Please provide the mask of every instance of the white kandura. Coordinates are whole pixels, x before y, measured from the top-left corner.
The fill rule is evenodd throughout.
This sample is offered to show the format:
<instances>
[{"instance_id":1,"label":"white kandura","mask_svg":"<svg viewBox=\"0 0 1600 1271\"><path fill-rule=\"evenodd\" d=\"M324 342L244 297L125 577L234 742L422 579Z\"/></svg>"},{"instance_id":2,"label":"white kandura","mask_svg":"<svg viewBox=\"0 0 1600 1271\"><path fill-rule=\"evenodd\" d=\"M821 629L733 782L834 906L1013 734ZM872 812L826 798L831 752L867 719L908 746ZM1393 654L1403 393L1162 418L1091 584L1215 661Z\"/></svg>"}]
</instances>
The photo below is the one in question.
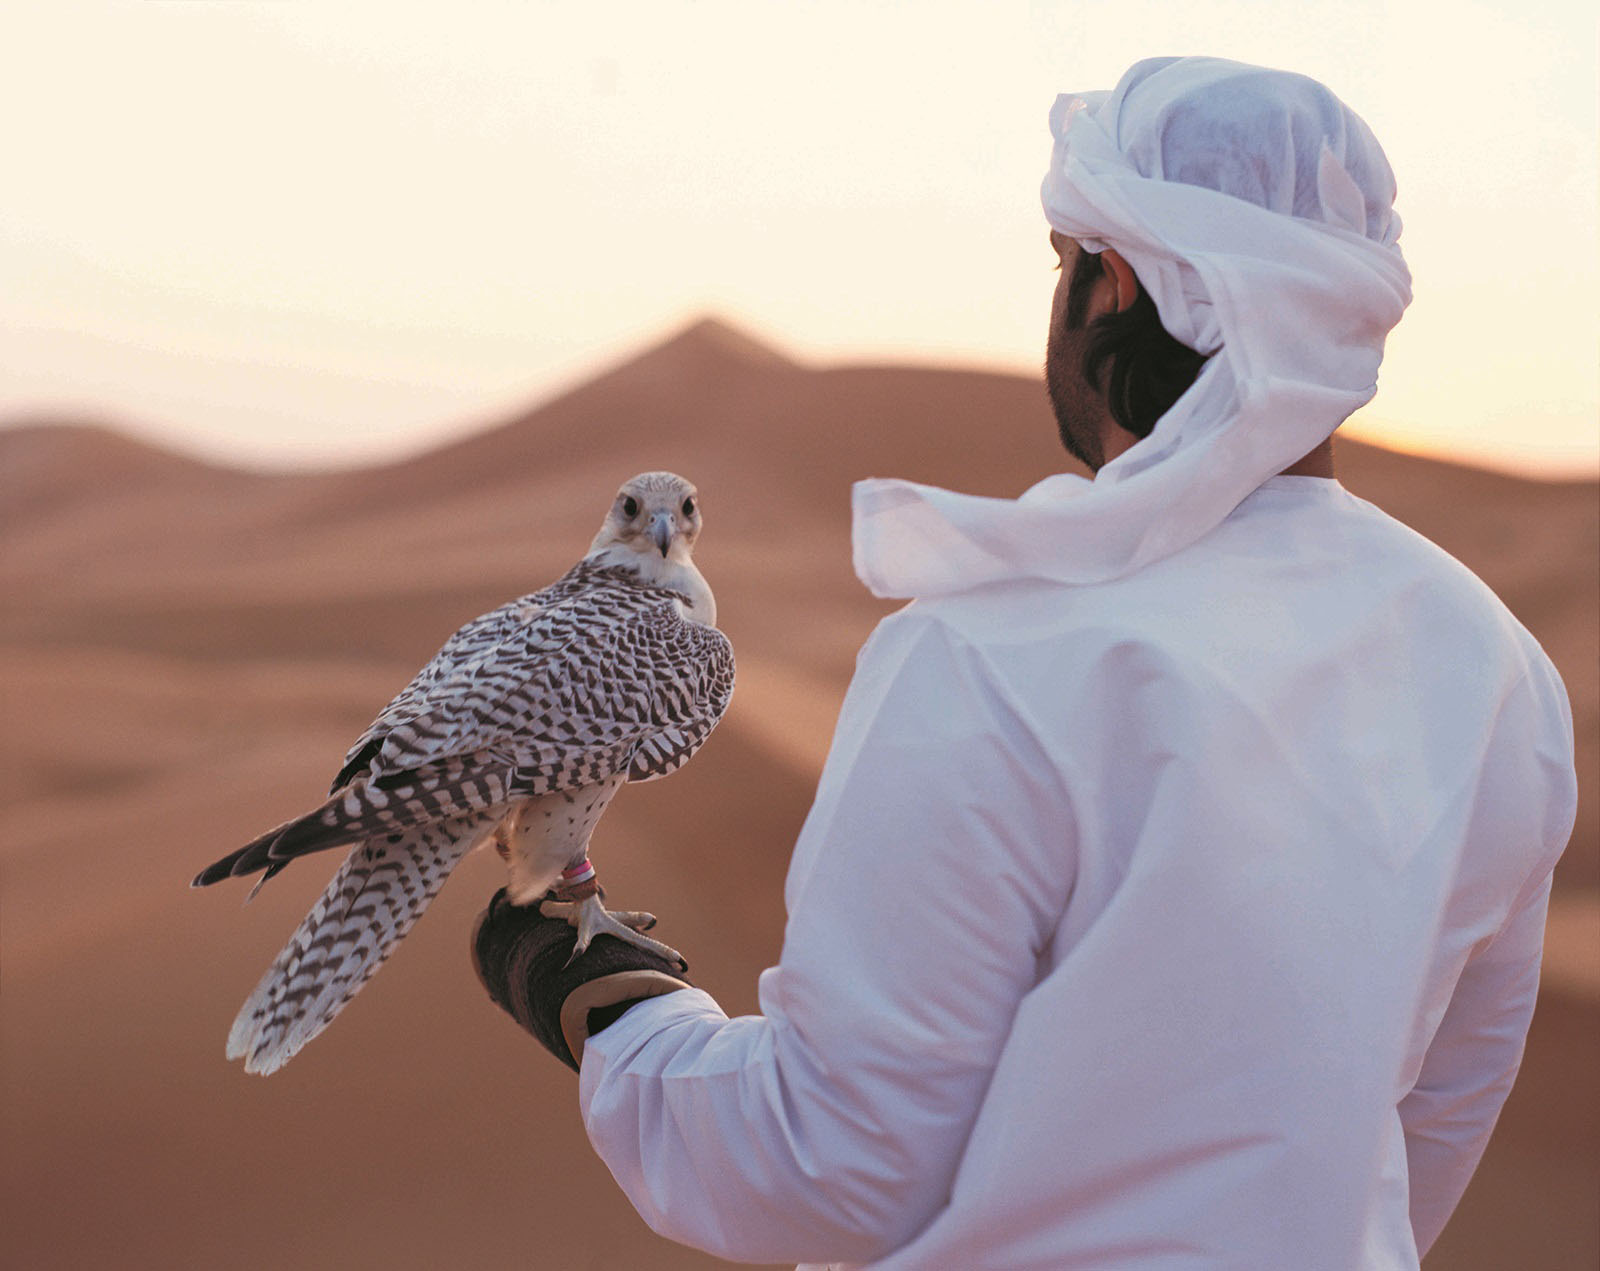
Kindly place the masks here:
<instances>
[{"instance_id":1,"label":"white kandura","mask_svg":"<svg viewBox=\"0 0 1600 1271\"><path fill-rule=\"evenodd\" d=\"M727 1020L709 996L688 989L639 1005L587 1043L580 1096L593 1145L652 1228L722 1257L761 1262L838 1260L888 1269L1182 1267L1413 1268L1459 1200L1515 1073L1535 996L1551 870L1571 831L1575 805L1570 719L1560 680L1537 644L1480 582L1444 553L1329 479L1274 477L1192 547L1115 582L1079 588L1019 575L912 605L882 623L862 654L787 881L788 921L780 963L760 977L760 1016Z\"/></svg>"}]
</instances>

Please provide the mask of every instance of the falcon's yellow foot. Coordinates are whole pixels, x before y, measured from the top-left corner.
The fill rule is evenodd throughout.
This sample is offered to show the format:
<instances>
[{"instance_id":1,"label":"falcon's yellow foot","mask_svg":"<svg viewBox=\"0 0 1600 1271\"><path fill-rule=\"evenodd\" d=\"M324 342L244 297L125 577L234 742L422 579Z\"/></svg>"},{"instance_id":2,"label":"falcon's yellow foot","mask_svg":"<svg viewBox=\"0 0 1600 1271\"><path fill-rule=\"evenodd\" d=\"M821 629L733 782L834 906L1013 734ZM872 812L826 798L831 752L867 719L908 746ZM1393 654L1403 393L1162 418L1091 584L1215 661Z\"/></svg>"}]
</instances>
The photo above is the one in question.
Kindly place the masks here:
<instances>
[{"instance_id":1,"label":"falcon's yellow foot","mask_svg":"<svg viewBox=\"0 0 1600 1271\"><path fill-rule=\"evenodd\" d=\"M577 941L568 960L568 966L585 951L595 936L606 934L687 968L686 959L673 948L642 934L656 923L654 915L642 912L606 910L597 894L574 902L544 901L539 905L542 916L565 919L577 930Z\"/></svg>"}]
</instances>

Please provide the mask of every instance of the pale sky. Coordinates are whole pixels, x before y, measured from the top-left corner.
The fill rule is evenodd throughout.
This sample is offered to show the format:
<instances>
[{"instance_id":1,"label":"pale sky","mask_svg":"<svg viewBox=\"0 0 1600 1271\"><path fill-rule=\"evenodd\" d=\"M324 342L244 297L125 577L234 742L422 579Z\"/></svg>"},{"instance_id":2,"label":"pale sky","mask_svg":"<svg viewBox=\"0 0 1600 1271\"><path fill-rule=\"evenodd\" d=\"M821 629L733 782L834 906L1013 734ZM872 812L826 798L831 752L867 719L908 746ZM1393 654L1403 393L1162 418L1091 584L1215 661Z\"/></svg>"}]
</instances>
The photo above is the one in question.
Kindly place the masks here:
<instances>
[{"instance_id":1,"label":"pale sky","mask_svg":"<svg viewBox=\"0 0 1600 1271\"><path fill-rule=\"evenodd\" d=\"M296 466L398 457L545 399L702 312L715 311L808 362L913 361L1039 373L1053 272L1037 191L1050 151L1046 113L1057 92L1108 88L1143 56L1198 52L1298 70L1324 80L1371 124L1395 167L1416 300L1393 336L1364 431L1379 441L1523 471L1591 475L1600 469L1600 250L1597 246L1597 29L1592 0L1068 0L1058 3L684 2L539 4L35 3L0 15L0 421L41 414L94 415L191 451L253 465Z\"/></svg>"}]
</instances>

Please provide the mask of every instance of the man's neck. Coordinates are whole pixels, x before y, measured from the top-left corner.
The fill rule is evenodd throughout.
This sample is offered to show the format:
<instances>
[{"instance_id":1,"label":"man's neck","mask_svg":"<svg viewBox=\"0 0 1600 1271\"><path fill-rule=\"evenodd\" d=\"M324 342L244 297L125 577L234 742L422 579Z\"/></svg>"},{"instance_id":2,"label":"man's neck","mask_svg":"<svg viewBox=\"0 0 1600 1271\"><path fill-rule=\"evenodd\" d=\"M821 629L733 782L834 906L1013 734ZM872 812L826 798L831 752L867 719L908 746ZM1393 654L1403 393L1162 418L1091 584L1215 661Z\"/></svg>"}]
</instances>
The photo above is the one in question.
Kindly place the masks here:
<instances>
[{"instance_id":1,"label":"man's neck","mask_svg":"<svg viewBox=\"0 0 1600 1271\"><path fill-rule=\"evenodd\" d=\"M1306 476L1332 479L1335 475L1332 438L1331 436L1293 464L1282 470L1279 475L1290 476Z\"/></svg>"}]
</instances>

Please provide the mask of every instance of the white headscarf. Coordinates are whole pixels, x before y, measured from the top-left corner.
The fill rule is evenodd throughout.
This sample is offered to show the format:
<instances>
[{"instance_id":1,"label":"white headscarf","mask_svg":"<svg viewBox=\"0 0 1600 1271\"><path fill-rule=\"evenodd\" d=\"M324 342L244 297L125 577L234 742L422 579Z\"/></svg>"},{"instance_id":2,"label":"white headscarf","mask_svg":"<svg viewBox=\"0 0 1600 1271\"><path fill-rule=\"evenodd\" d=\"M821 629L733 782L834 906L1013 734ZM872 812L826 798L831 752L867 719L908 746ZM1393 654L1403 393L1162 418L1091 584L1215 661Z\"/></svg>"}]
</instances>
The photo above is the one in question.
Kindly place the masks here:
<instances>
[{"instance_id":1,"label":"white headscarf","mask_svg":"<svg viewBox=\"0 0 1600 1271\"><path fill-rule=\"evenodd\" d=\"M858 481L854 491L855 565L861 579L881 597L931 596L1021 575L1085 584L1122 576L1187 546L1214 528L1260 484L1310 451L1374 394L1384 340L1410 301L1410 276L1399 248L1394 175L1367 125L1326 88L1308 77L1211 58L1155 58L1136 63L1113 91L1059 96L1049 116L1056 144L1041 195L1049 226L1095 253L1112 246L1127 259L1173 337L1210 357L1195 382L1142 440L1102 468L1094 482L1066 474L1049 478L1015 501L973 497L893 479Z\"/></svg>"}]
</instances>

